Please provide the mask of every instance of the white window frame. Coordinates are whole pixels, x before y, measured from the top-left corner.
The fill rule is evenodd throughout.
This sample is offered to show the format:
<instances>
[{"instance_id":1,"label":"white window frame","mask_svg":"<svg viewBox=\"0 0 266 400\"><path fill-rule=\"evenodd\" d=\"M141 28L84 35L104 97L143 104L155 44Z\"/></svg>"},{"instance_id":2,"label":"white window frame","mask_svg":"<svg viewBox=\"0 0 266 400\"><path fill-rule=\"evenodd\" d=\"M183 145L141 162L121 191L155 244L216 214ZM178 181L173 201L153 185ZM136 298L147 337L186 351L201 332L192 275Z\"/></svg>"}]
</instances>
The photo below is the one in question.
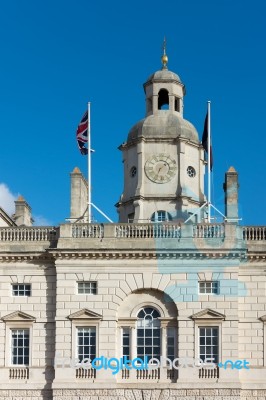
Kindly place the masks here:
<instances>
[{"instance_id":1,"label":"white window frame","mask_svg":"<svg viewBox=\"0 0 266 400\"><path fill-rule=\"evenodd\" d=\"M12 283L11 286L11 293L12 297L31 297L32 295L32 287L31 283ZM17 286L24 286L24 294L14 294L14 288L15 284ZM25 294L25 287L28 286L30 287L30 294ZM18 289L18 293L20 291L22 291Z\"/></svg>"},{"instance_id":2,"label":"white window frame","mask_svg":"<svg viewBox=\"0 0 266 400\"><path fill-rule=\"evenodd\" d=\"M120 332L117 343L118 349L118 356L120 359L123 355L123 345L122 341L123 337L123 328L129 328L130 332L130 360L131 360L137 357L137 315L140 310L145 307L150 308L150 307L156 309L160 313L161 317L159 319L161 324L160 328L161 332L161 346L160 353L162 357L167 357L167 328L175 328L175 346L174 350L175 354L175 357L177 357L178 351L178 324L176 318L168 317L165 316L166 313L159 304L147 301L142 303L135 306L131 313L131 317L123 317L118 319L118 328Z\"/></svg>"},{"instance_id":3,"label":"white window frame","mask_svg":"<svg viewBox=\"0 0 266 400\"><path fill-rule=\"evenodd\" d=\"M220 291L219 285L219 281L215 280L209 280L207 281L199 281L198 284L198 294L201 295L219 295L219 289ZM210 287L211 291L213 288L213 286L212 284L216 284L217 290L217 292L212 291L210 292L211 293L206 292L206 284L210 284L209 283L211 284L211 289ZM205 292L201 292L200 289L201 284L204 284L205 286Z\"/></svg>"},{"instance_id":4,"label":"white window frame","mask_svg":"<svg viewBox=\"0 0 266 400\"><path fill-rule=\"evenodd\" d=\"M96 358L98 354L97 351L97 329L95 325L85 325L81 326L76 326L76 358L79 358L78 351L79 346L78 339L78 333L80 329L91 329L93 328L95 332L95 358ZM81 362L83 359L79 361ZM88 357L83 357L86 358Z\"/></svg>"},{"instance_id":5,"label":"white window frame","mask_svg":"<svg viewBox=\"0 0 266 400\"><path fill-rule=\"evenodd\" d=\"M159 210L152 213L151 218L151 222L153 223L168 222L172 221L172 217L170 213L168 211L164 210ZM161 215L164 213L164 216Z\"/></svg>"},{"instance_id":6,"label":"white window frame","mask_svg":"<svg viewBox=\"0 0 266 400\"><path fill-rule=\"evenodd\" d=\"M98 282L96 281L77 281L77 294L80 295L93 295L91 296L97 295L98 291ZM89 285L95 284L95 293L91 292L91 293L82 292L84 293L79 293L79 284L84 284L82 285L91 284ZM92 286L89 288L92 289Z\"/></svg>"},{"instance_id":7,"label":"white window frame","mask_svg":"<svg viewBox=\"0 0 266 400\"><path fill-rule=\"evenodd\" d=\"M161 316L160 312L157 309L157 308L149 306L145 306L140 308L137 315L142 311L143 310L150 308L152 308L159 313L159 317L158 317L154 319L158 320L159 327L146 328L144 324L143 328L144 332L146 329L150 329L152 330L152 334L151 339L155 338L154 337L154 330L159 332L160 345L159 352L159 356L155 356L154 353L153 355L154 351L152 348L152 358L157 358L161 356L162 356L162 328L160 320ZM138 356L138 347L143 347L145 353L145 348L147 347L151 347L153 348L155 346L151 345L149 346L145 344L145 339L143 346L137 344L138 337L138 329L142 329L138 327L138 321L143 320L145 320L145 318L138 318L138 316L137 316L136 325L136 345L135 343L136 349L137 357L141 357L142 356ZM145 338L145 335L142 337Z\"/></svg>"},{"instance_id":8,"label":"white window frame","mask_svg":"<svg viewBox=\"0 0 266 400\"><path fill-rule=\"evenodd\" d=\"M200 341L199 328L207 327L217 327L218 329L218 364L222 359L222 322L219 320L211 320L211 321L204 319L206 320L195 320L194 330L195 344L195 358L198 359L200 358L200 350L199 352Z\"/></svg>"},{"instance_id":9,"label":"white window frame","mask_svg":"<svg viewBox=\"0 0 266 400\"><path fill-rule=\"evenodd\" d=\"M73 360L77 359L78 357L77 340L78 334L77 336L78 328L84 328L93 327L95 328L96 336L96 357L100 356L99 355L99 326L100 322L97 320L90 320L83 318L85 319L76 320L72 320L72 354L71 356Z\"/></svg>"},{"instance_id":10,"label":"white window frame","mask_svg":"<svg viewBox=\"0 0 266 400\"><path fill-rule=\"evenodd\" d=\"M30 362L30 329L28 328L24 328L24 327L22 328L14 328L10 329L10 340L11 338L10 347L10 364L15 367L19 368L20 367L28 367ZM18 348L20 346L13 346L13 333L20 331L24 332L23 335L23 339L25 339L25 332L29 333L28 334L29 345L28 348L28 357L29 361L28 364L24 363L13 363L13 359L14 355L13 354L13 350L14 348ZM16 356L25 358L25 354L22 355L24 356Z\"/></svg>"},{"instance_id":11,"label":"white window frame","mask_svg":"<svg viewBox=\"0 0 266 400\"><path fill-rule=\"evenodd\" d=\"M130 326L122 326L121 329L121 338L120 336L121 344L121 357L125 356L124 355L124 347L123 343L124 331L126 329L128 330L129 342L128 349L129 347L129 353L128 358L131 359L132 349L131 350L132 342L132 327Z\"/></svg>"},{"instance_id":12,"label":"white window frame","mask_svg":"<svg viewBox=\"0 0 266 400\"><path fill-rule=\"evenodd\" d=\"M168 359L168 329L174 329L175 334L174 335L174 360L177 356L177 339L178 331L177 326L166 326L166 344L166 356ZM162 328L162 337L163 335L164 330Z\"/></svg>"},{"instance_id":13,"label":"white window frame","mask_svg":"<svg viewBox=\"0 0 266 400\"><path fill-rule=\"evenodd\" d=\"M217 331L217 345L204 345L206 352L206 347L209 346L215 346L217 349L217 364L218 364L220 359L219 346L220 341L219 332L219 326L212 326L207 325L203 326L199 326L198 328L199 346L198 345L199 357L200 355L200 347L202 346L200 343L200 338L201 338L200 334L200 330L203 329L207 330L208 329L213 330L211 329L216 329ZM204 357L204 359L201 358L201 359L204 363L205 359L209 358L209 356L207 354ZM215 360L211 360L207 362L215 362ZM212 338L215 336L211 335ZM205 336L204 336L205 338L207 337ZM212 357L212 355L211 355L210 357ZM213 355L214 356L214 353Z\"/></svg>"},{"instance_id":14,"label":"white window frame","mask_svg":"<svg viewBox=\"0 0 266 400\"><path fill-rule=\"evenodd\" d=\"M24 321L22 322L8 322L10 321L6 322L6 331L5 352L5 366L8 367L19 368L24 366L27 367L31 367L32 365L32 359L33 337L33 322L29 321L29 322ZM19 330L24 329L28 329L29 331L29 365L16 364L12 364L12 330L16 330L17 329Z\"/></svg>"}]
</instances>

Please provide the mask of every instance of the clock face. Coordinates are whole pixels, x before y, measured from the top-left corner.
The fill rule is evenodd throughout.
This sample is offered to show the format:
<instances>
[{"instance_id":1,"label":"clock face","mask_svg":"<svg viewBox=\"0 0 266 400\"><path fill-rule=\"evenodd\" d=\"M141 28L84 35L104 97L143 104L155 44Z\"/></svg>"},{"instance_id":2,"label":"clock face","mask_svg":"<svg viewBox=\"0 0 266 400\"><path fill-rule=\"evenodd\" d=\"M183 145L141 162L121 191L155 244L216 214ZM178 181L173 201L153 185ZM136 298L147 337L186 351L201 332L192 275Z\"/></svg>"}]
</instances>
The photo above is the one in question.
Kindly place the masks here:
<instances>
[{"instance_id":1,"label":"clock face","mask_svg":"<svg viewBox=\"0 0 266 400\"><path fill-rule=\"evenodd\" d=\"M165 183L170 181L175 175L177 167L176 165L176 161L172 159L168 155L164 154L157 154L159 155L154 155L146 161L144 169L147 176L150 180L156 183Z\"/></svg>"}]
</instances>

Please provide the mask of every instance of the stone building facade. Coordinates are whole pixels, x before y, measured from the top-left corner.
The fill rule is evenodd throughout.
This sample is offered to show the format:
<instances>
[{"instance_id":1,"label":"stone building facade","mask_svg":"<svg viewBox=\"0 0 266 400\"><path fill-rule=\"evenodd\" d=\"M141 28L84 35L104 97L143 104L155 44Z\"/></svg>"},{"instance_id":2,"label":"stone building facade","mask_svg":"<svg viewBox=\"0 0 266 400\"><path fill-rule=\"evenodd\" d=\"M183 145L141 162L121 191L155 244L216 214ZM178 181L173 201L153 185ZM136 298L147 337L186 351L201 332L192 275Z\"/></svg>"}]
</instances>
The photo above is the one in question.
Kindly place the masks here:
<instances>
[{"instance_id":1,"label":"stone building facade","mask_svg":"<svg viewBox=\"0 0 266 400\"><path fill-rule=\"evenodd\" d=\"M225 215L223 223L206 223L204 184L204 152L195 127L183 118L183 100L185 89L179 77L168 70L165 57L162 69L151 76L144 85L146 97L146 116L130 130L126 142L121 145L124 167L124 190L117 204L120 222L107 224L87 223L83 218L87 200L87 183L77 167L71 174L71 222L55 227L32 227L31 209L23 197L18 198L13 219L0 208L0 296L0 399L11 400L101 400L105 399L134 400L205 400L266 399L266 228L240 226L238 222L238 173L231 167L225 175ZM150 361L149 369L142 363ZM88 363L88 358L96 364Z\"/></svg>"}]
</instances>

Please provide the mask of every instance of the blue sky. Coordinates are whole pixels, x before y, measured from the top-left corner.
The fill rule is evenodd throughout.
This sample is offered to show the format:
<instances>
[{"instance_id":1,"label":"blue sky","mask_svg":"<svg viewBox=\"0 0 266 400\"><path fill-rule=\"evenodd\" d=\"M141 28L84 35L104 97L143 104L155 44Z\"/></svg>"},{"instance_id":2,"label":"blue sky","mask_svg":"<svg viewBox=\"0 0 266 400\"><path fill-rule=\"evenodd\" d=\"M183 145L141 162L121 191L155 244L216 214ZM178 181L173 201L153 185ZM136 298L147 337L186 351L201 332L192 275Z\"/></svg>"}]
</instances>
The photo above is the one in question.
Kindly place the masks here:
<instances>
[{"instance_id":1,"label":"blue sky","mask_svg":"<svg viewBox=\"0 0 266 400\"><path fill-rule=\"evenodd\" d=\"M150 74L161 68L160 60L163 37L166 36L170 70L178 73L186 87L184 117L194 124L201 136L208 99L212 101L212 125L214 160L213 189L215 205L223 211L223 191L224 173L232 164L239 173L241 216L245 225L266 225L266 215L264 208L266 194L265 175L266 158L265 153L266 137L264 117L265 113L266 73L265 43L266 31L265 17L266 5L265 0L190 0L146 1L34 0L1 0L0 5L1 68L0 81L0 128L1 136L0 159L0 204L11 212L13 197L22 194L31 206L37 222L57 225L69 217L70 189L69 174L76 165L86 174L86 158L79 154L75 139L76 127L86 107L87 101L91 101L92 145L96 151L93 155L92 197L95 204L116 221L117 214L114 206L123 190L122 159L118 146L124 141L131 126L145 116L145 99L142 85ZM102 220L96 213L96 219Z\"/></svg>"}]
</instances>

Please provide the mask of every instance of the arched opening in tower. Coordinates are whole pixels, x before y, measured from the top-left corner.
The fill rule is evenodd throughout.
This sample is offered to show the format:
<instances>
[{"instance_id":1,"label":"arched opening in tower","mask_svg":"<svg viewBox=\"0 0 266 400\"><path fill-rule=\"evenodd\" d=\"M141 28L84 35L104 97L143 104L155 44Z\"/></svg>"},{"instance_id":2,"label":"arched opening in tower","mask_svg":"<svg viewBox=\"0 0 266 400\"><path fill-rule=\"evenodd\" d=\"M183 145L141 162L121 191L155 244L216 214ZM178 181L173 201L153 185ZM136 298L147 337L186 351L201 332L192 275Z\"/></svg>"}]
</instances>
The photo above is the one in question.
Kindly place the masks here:
<instances>
[{"instance_id":1,"label":"arched opening in tower","mask_svg":"<svg viewBox=\"0 0 266 400\"><path fill-rule=\"evenodd\" d=\"M166 89L162 89L159 91L158 100L158 109L161 110L168 110L169 108L169 94L167 90Z\"/></svg>"}]
</instances>

